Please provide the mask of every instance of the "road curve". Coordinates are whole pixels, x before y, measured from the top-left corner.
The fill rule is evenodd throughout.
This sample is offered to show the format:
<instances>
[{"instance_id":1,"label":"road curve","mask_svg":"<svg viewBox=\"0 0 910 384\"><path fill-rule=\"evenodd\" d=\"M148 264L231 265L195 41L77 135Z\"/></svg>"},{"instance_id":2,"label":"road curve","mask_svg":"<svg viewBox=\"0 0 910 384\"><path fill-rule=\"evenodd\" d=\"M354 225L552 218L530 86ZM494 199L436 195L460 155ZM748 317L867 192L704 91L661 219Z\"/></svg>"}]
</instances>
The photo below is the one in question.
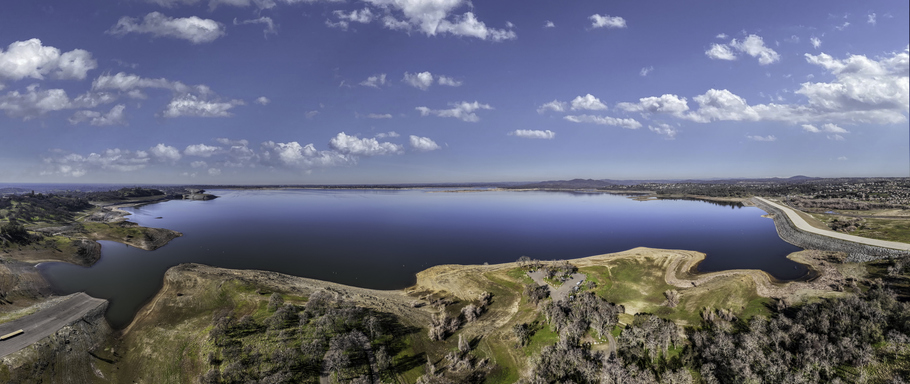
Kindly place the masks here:
<instances>
[{"instance_id":1,"label":"road curve","mask_svg":"<svg viewBox=\"0 0 910 384\"><path fill-rule=\"evenodd\" d=\"M810 225L791 208L763 198L757 197L753 198L779 209L787 215L791 222L799 230L819 235L871 246L894 249L906 251L910 251L910 244L898 242L879 240L856 236L828 230L824 230L816 228Z\"/></svg>"},{"instance_id":2,"label":"road curve","mask_svg":"<svg viewBox=\"0 0 910 384\"><path fill-rule=\"evenodd\" d=\"M7 340L0 341L0 358L16 352L56 332L61 328L77 321L90 311L100 306L108 304L106 300L95 298L81 292L53 306L24 317L0 325L0 336L22 329L25 333Z\"/></svg>"}]
</instances>

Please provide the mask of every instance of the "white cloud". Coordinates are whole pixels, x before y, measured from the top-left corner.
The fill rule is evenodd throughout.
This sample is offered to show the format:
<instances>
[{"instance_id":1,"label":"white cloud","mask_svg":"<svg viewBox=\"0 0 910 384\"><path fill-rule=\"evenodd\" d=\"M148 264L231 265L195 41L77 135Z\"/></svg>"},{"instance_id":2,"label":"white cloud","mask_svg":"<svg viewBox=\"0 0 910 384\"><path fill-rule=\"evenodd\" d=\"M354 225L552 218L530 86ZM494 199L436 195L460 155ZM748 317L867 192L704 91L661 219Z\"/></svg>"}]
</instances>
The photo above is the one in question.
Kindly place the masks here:
<instances>
[{"instance_id":1,"label":"white cloud","mask_svg":"<svg viewBox=\"0 0 910 384\"><path fill-rule=\"evenodd\" d=\"M421 137L413 135L410 135L410 145L413 149L424 152L436 150L441 148L436 142L427 137Z\"/></svg>"},{"instance_id":2,"label":"white cloud","mask_svg":"<svg viewBox=\"0 0 910 384\"><path fill-rule=\"evenodd\" d=\"M732 40L730 46L753 57L757 57L760 65L767 65L779 61L780 57L778 53L772 49L764 45L763 39L759 36L753 34L748 36L742 41Z\"/></svg>"},{"instance_id":3,"label":"white cloud","mask_svg":"<svg viewBox=\"0 0 910 384\"><path fill-rule=\"evenodd\" d=\"M317 151L312 143L302 147L298 142L278 143L268 141L261 144L263 150L262 157L266 164L301 168L324 167L356 164L357 160L356 156L344 154L336 151Z\"/></svg>"},{"instance_id":4,"label":"white cloud","mask_svg":"<svg viewBox=\"0 0 910 384\"><path fill-rule=\"evenodd\" d=\"M409 31L412 29L416 29L428 36L435 36L439 34L451 34L457 36L475 37L484 40L500 41L514 39L518 37L512 30L491 28L481 21L477 20L473 12L466 12L461 15L452 15L455 10L464 6L474 7L469 0L364 0L369 4L379 9L386 14L381 20L383 25L388 29Z\"/></svg>"},{"instance_id":5,"label":"white cloud","mask_svg":"<svg viewBox=\"0 0 910 384\"><path fill-rule=\"evenodd\" d=\"M476 101L469 103L464 101L459 103L450 103L448 104L454 108L439 110L433 110L426 107L415 107L416 110L420 111L421 116L434 115L441 117L450 117L457 118L463 121L470 122L475 122L479 121L479 117L474 112L481 109L488 110L494 109L488 104L482 104Z\"/></svg>"},{"instance_id":6,"label":"white cloud","mask_svg":"<svg viewBox=\"0 0 910 384\"><path fill-rule=\"evenodd\" d=\"M578 96L571 101L571 110L604 110L608 107L604 104L597 98L590 94L586 94L585 96Z\"/></svg>"},{"instance_id":7,"label":"white cloud","mask_svg":"<svg viewBox=\"0 0 910 384\"><path fill-rule=\"evenodd\" d=\"M592 28L627 28L626 21L622 17L616 16L594 14L588 17L592 22Z\"/></svg>"},{"instance_id":8,"label":"white cloud","mask_svg":"<svg viewBox=\"0 0 910 384\"><path fill-rule=\"evenodd\" d=\"M641 124L636 120L628 118L616 118L607 116L585 115L568 115L563 118L569 121L577 123L591 123L601 125L617 126L628 129L636 129L641 127Z\"/></svg>"},{"instance_id":9,"label":"white cloud","mask_svg":"<svg viewBox=\"0 0 910 384\"><path fill-rule=\"evenodd\" d=\"M804 124L800 126L807 132L814 133L819 133L823 132L837 134L846 133L850 133L847 130L835 124L831 123L826 123L820 127L820 128L810 124ZM842 136L836 135L842 140L844 138ZM828 139L833 138L829 134Z\"/></svg>"},{"instance_id":10,"label":"white cloud","mask_svg":"<svg viewBox=\"0 0 910 384\"><path fill-rule=\"evenodd\" d=\"M555 23L549 20L546 20L544 26L544 28L553 28L555 27Z\"/></svg>"},{"instance_id":11,"label":"white cloud","mask_svg":"<svg viewBox=\"0 0 910 384\"><path fill-rule=\"evenodd\" d=\"M648 97L639 99L639 103L633 103L623 102L617 104L617 108L630 112L653 113L664 113L678 115L690 109L686 98L671 94L665 94L659 97Z\"/></svg>"},{"instance_id":12,"label":"white cloud","mask_svg":"<svg viewBox=\"0 0 910 384\"><path fill-rule=\"evenodd\" d=\"M204 161L203 161L199 160L201 161L194 161L190 163L191 167L194 168L204 168L208 166L208 164Z\"/></svg>"},{"instance_id":13,"label":"white cloud","mask_svg":"<svg viewBox=\"0 0 910 384\"><path fill-rule=\"evenodd\" d=\"M265 16L255 19L251 19L240 21L236 18L232 21L234 25L259 24L264 24L265 26L263 33L266 38L269 34L273 34L277 35L277 26L271 18Z\"/></svg>"},{"instance_id":14,"label":"white cloud","mask_svg":"<svg viewBox=\"0 0 910 384\"><path fill-rule=\"evenodd\" d=\"M790 37L784 39L785 42L791 43L795 44L800 42L800 40L799 36L795 35L791 35Z\"/></svg>"},{"instance_id":15,"label":"white cloud","mask_svg":"<svg viewBox=\"0 0 910 384\"><path fill-rule=\"evenodd\" d=\"M379 133L374 136L375 137L377 138L398 137L401 135L394 131L389 131L391 132L383 133Z\"/></svg>"},{"instance_id":16,"label":"white cloud","mask_svg":"<svg viewBox=\"0 0 910 384\"><path fill-rule=\"evenodd\" d=\"M816 37L811 37L810 40L811 43L814 48L818 49L821 45L822 43L820 39Z\"/></svg>"},{"instance_id":17,"label":"white cloud","mask_svg":"<svg viewBox=\"0 0 910 384\"><path fill-rule=\"evenodd\" d=\"M697 96L692 99L699 104L699 110L686 114L686 118L698 122L708 122L716 120L730 120L735 121L748 120L755 121L760 120L760 115L755 109L748 105L746 101L742 98L725 89L723 90L710 89L709 91L702 95Z\"/></svg>"},{"instance_id":18,"label":"white cloud","mask_svg":"<svg viewBox=\"0 0 910 384\"><path fill-rule=\"evenodd\" d=\"M217 176L221 174L221 169L217 168L209 168L208 171L207 171L210 176Z\"/></svg>"},{"instance_id":19,"label":"white cloud","mask_svg":"<svg viewBox=\"0 0 910 384\"><path fill-rule=\"evenodd\" d=\"M419 73L411 73L405 72L404 74L403 81L408 84L414 87L422 90L426 90L433 84L434 80L433 76L430 72L426 71Z\"/></svg>"},{"instance_id":20,"label":"white cloud","mask_svg":"<svg viewBox=\"0 0 910 384\"><path fill-rule=\"evenodd\" d=\"M233 116L229 109L246 104L241 100L233 100L225 102L215 101L209 101L191 94L175 96L166 107L162 114L165 117L171 118L183 116L208 117L226 117Z\"/></svg>"},{"instance_id":21,"label":"white cloud","mask_svg":"<svg viewBox=\"0 0 910 384\"><path fill-rule=\"evenodd\" d=\"M271 101L271 100L264 96L261 96L255 100L255 103L261 105L268 105Z\"/></svg>"},{"instance_id":22,"label":"white cloud","mask_svg":"<svg viewBox=\"0 0 910 384\"><path fill-rule=\"evenodd\" d=\"M195 93L203 95L208 95L212 93L211 89L205 85L188 86L178 81L173 81L163 78L156 79L144 78L134 74L127 74L122 71L114 75L107 74L102 75L95 79L92 84L92 90L96 91L105 90L115 90L123 92L127 92L147 88L164 89L179 93Z\"/></svg>"},{"instance_id":23,"label":"white cloud","mask_svg":"<svg viewBox=\"0 0 910 384\"><path fill-rule=\"evenodd\" d=\"M390 114L381 114L371 113L367 115L368 118L375 119L391 119L393 116Z\"/></svg>"},{"instance_id":24,"label":"white cloud","mask_svg":"<svg viewBox=\"0 0 910 384\"><path fill-rule=\"evenodd\" d=\"M161 161L167 161L174 162L180 159L182 156L177 148L163 144L164 143L160 143L155 146L150 148L149 148L148 152L154 157Z\"/></svg>"},{"instance_id":25,"label":"white cloud","mask_svg":"<svg viewBox=\"0 0 910 384\"><path fill-rule=\"evenodd\" d=\"M438 84L448 86L457 87L462 86L463 82L454 79L443 75L439 75L437 79Z\"/></svg>"},{"instance_id":26,"label":"white cloud","mask_svg":"<svg viewBox=\"0 0 910 384\"><path fill-rule=\"evenodd\" d=\"M735 54L733 53L727 45L714 43L716 44L712 44L712 48L705 52L705 53L709 58L717 60L735 60L736 58Z\"/></svg>"},{"instance_id":27,"label":"white cloud","mask_svg":"<svg viewBox=\"0 0 910 384\"><path fill-rule=\"evenodd\" d=\"M132 151L115 148L96 153L92 152L87 156L55 150L54 155L43 159L49 170L41 173L43 175L55 174L70 177L80 177L94 170L103 170L125 172L135 171L145 168L150 159L148 153L144 151Z\"/></svg>"},{"instance_id":28,"label":"white cloud","mask_svg":"<svg viewBox=\"0 0 910 384\"><path fill-rule=\"evenodd\" d=\"M329 147L341 153L360 156L370 156L403 153L403 146L387 142L380 142L373 138L359 138L355 136L347 135L343 131L329 141Z\"/></svg>"},{"instance_id":29,"label":"white cloud","mask_svg":"<svg viewBox=\"0 0 910 384\"><path fill-rule=\"evenodd\" d=\"M673 140L679 131L674 127L668 124L662 123L654 125L649 125L649 130L658 134L663 135L669 140Z\"/></svg>"},{"instance_id":30,"label":"white cloud","mask_svg":"<svg viewBox=\"0 0 910 384\"><path fill-rule=\"evenodd\" d=\"M120 36L130 33L141 33L150 34L156 37L167 37L187 40L194 44L209 43L225 35L226 30L223 24L210 19L204 19L194 16L183 18L174 18L166 16L158 12L153 12L146 15L140 23L139 18L123 17L106 33Z\"/></svg>"},{"instance_id":31,"label":"white cloud","mask_svg":"<svg viewBox=\"0 0 910 384\"><path fill-rule=\"evenodd\" d=\"M647 76L648 74L654 70L654 67L652 66L648 66L650 67L644 67L640 70L639 75L643 77Z\"/></svg>"},{"instance_id":32,"label":"white cloud","mask_svg":"<svg viewBox=\"0 0 910 384\"><path fill-rule=\"evenodd\" d=\"M97 68L97 63L88 51L77 49L62 53L58 48L42 45L41 40L35 38L24 41L17 41L9 45L6 50L0 49L0 79L19 80L25 78L31 78L41 80L48 75L60 79L84 79L89 71Z\"/></svg>"},{"instance_id":33,"label":"white cloud","mask_svg":"<svg viewBox=\"0 0 910 384\"><path fill-rule=\"evenodd\" d=\"M875 14L874 12L867 15L867 23L874 25L872 26L876 25L876 12Z\"/></svg>"},{"instance_id":34,"label":"white cloud","mask_svg":"<svg viewBox=\"0 0 910 384\"><path fill-rule=\"evenodd\" d=\"M326 20L326 25L330 27L338 28L346 30L352 22L367 24L374 20L374 15L368 7L361 10L356 10L346 13L341 10L337 10L333 11L333 15L338 19L337 23L330 20Z\"/></svg>"},{"instance_id":35,"label":"white cloud","mask_svg":"<svg viewBox=\"0 0 910 384\"><path fill-rule=\"evenodd\" d=\"M826 137L830 140L837 141L844 141L845 139L844 137L838 134L834 134L833 135L829 135Z\"/></svg>"},{"instance_id":36,"label":"white cloud","mask_svg":"<svg viewBox=\"0 0 910 384\"><path fill-rule=\"evenodd\" d=\"M86 122L94 126L127 125L124 112L126 106L121 104L113 107L108 113L104 114L96 111L86 110L77 111L68 121L74 125L79 123Z\"/></svg>"},{"instance_id":37,"label":"white cloud","mask_svg":"<svg viewBox=\"0 0 910 384\"><path fill-rule=\"evenodd\" d=\"M561 102L557 100L552 101L544 104L540 106L537 110L538 113L543 113L549 110L557 112L565 112L568 108L568 103L564 102Z\"/></svg>"},{"instance_id":38,"label":"white cloud","mask_svg":"<svg viewBox=\"0 0 910 384\"><path fill-rule=\"evenodd\" d=\"M763 39L760 36L752 34L747 36L743 41L734 39L728 44L712 44L711 48L704 53L710 58L717 60L736 60L736 55L734 50L758 58L760 65L767 65L776 62L780 60L780 55L772 49L764 45Z\"/></svg>"},{"instance_id":39,"label":"white cloud","mask_svg":"<svg viewBox=\"0 0 910 384\"><path fill-rule=\"evenodd\" d=\"M0 110L4 111L9 117L20 117L27 120L43 115L49 112L74 108L73 104L64 90L60 89L40 90L37 85L32 85L26 88L26 93L21 93L18 91L12 91L3 96L0 96Z\"/></svg>"},{"instance_id":40,"label":"white cloud","mask_svg":"<svg viewBox=\"0 0 910 384\"><path fill-rule=\"evenodd\" d=\"M513 136L524 138L541 139L551 139L555 138L555 132L548 130L523 130L519 129L514 131L509 132L508 135Z\"/></svg>"},{"instance_id":41,"label":"white cloud","mask_svg":"<svg viewBox=\"0 0 910 384\"><path fill-rule=\"evenodd\" d=\"M845 29L851 25L851 23L845 21L844 23L838 26L835 26L835 30L836 29L839 31L841 31Z\"/></svg>"},{"instance_id":42,"label":"white cloud","mask_svg":"<svg viewBox=\"0 0 910 384\"><path fill-rule=\"evenodd\" d=\"M233 146L246 146L250 143L248 141L244 139L240 140L233 140L226 138L216 138L215 141L219 143L219 144Z\"/></svg>"},{"instance_id":43,"label":"white cloud","mask_svg":"<svg viewBox=\"0 0 910 384\"><path fill-rule=\"evenodd\" d=\"M369 87L378 88L383 85L387 85L388 83L387 79L387 75L383 73L384 74L378 74L369 77L365 80L358 84L360 85Z\"/></svg>"},{"instance_id":44,"label":"white cloud","mask_svg":"<svg viewBox=\"0 0 910 384\"><path fill-rule=\"evenodd\" d=\"M776 136L771 135L765 136L753 136L749 135L751 136L745 136L750 140L754 141L767 142L772 142L777 140Z\"/></svg>"},{"instance_id":45,"label":"white cloud","mask_svg":"<svg viewBox=\"0 0 910 384\"><path fill-rule=\"evenodd\" d=\"M203 144L197 144L193 145L190 145L185 148L183 154L187 156L210 157L213 155L222 151L221 147L214 146L210 146Z\"/></svg>"},{"instance_id":46,"label":"white cloud","mask_svg":"<svg viewBox=\"0 0 910 384\"><path fill-rule=\"evenodd\" d=\"M728 35L724 33L720 33L715 36L716 39L727 39L729 37Z\"/></svg>"},{"instance_id":47,"label":"white cloud","mask_svg":"<svg viewBox=\"0 0 910 384\"><path fill-rule=\"evenodd\" d=\"M844 161L848 160L848 158L844 156L841 156L836 159L840 161Z\"/></svg>"}]
</instances>

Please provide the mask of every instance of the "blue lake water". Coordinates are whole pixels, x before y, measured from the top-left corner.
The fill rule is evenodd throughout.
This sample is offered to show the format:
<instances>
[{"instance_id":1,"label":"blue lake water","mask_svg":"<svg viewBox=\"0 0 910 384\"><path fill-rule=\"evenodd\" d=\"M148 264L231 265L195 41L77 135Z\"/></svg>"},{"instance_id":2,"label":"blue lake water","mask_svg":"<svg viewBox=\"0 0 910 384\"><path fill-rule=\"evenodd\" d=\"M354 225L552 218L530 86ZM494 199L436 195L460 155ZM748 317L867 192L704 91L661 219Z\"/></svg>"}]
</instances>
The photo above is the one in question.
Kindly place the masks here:
<instances>
[{"instance_id":1,"label":"blue lake water","mask_svg":"<svg viewBox=\"0 0 910 384\"><path fill-rule=\"evenodd\" d=\"M659 248L696 250L708 254L698 270L709 271L744 268L761 269L782 280L796 279L806 274L806 268L784 257L800 249L779 239L772 220L760 217L766 213L757 208L720 206L698 201L651 200L639 201L616 195L539 192L509 192L431 193L427 190L225 190L209 192L222 197L209 201L170 201L130 209L129 220L144 226L166 228L183 232L184 236L155 251L146 251L103 240L101 260L89 268L62 263L44 263L38 268L60 294L82 291L111 301L107 317L114 327L126 326L140 307L160 289L164 272L173 265L190 262L229 268L268 270L373 289L399 289L414 284L416 272L438 264L472 264L512 262L523 255L543 260L568 259L626 250L640 246Z\"/></svg>"}]
</instances>

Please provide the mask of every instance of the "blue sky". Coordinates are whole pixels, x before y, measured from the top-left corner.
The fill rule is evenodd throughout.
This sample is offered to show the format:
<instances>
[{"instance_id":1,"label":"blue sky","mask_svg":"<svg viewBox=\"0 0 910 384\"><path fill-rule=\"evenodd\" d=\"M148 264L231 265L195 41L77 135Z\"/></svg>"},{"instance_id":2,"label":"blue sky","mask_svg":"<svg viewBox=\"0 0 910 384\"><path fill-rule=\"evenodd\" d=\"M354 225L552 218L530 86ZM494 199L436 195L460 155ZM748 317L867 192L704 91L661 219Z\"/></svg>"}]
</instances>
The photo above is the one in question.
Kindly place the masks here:
<instances>
[{"instance_id":1,"label":"blue sky","mask_svg":"<svg viewBox=\"0 0 910 384\"><path fill-rule=\"evenodd\" d=\"M398 0L335 1L303 0L185 0L37 1L15 0L4 3L0 28L0 182L235 183L264 184L525 181L577 178L642 179L819 176L910 176L908 2L893 1L658 2Z\"/></svg>"}]
</instances>

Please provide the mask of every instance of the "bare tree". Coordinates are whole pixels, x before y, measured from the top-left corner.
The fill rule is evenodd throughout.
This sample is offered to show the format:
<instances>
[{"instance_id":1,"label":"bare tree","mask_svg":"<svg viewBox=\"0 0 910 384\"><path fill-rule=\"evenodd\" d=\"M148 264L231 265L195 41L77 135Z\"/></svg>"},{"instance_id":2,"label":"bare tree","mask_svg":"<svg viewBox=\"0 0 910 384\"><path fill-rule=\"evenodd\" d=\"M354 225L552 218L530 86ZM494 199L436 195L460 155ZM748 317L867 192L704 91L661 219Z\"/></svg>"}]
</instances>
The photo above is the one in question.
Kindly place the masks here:
<instances>
[{"instance_id":1,"label":"bare tree","mask_svg":"<svg viewBox=\"0 0 910 384\"><path fill-rule=\"evenodd\" d=\"M679 303L680 299L679 296L679 292L674 289L672 289L664 292L665 298L666 296L667 301L666 305L671 308L675 308Z\"/></svg>"}]
</instances>

